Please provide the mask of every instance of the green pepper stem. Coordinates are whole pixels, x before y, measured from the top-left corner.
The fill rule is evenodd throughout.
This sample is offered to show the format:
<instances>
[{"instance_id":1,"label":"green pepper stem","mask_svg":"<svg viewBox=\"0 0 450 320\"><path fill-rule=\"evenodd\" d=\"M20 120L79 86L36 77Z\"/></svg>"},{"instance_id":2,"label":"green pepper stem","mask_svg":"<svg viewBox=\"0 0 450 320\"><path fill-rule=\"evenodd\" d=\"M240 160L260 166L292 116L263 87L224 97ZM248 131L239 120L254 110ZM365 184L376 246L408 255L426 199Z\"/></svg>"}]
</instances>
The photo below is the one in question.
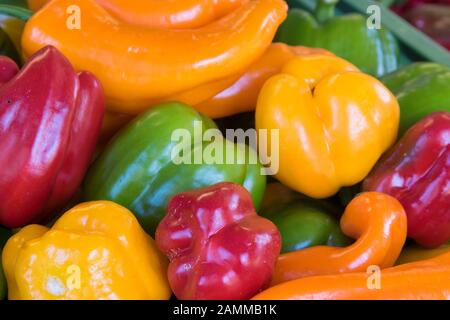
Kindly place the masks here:
<instances>
[{"instance_id":1,"label":"green pepper stem","mask_svg":"<svg viewBox=\"0 0 450 320\"><path fill-rule=\"evenodd\" d=\"M333 17L334 17L334 11L336 4L340 1L338 0L317 0L317 4L315 10L315 16L319 23L322 23Z\"/></svg>"},{"instance_id":2,"label":"green pepper stem","mask_svg":"<svg viewBox=\"0 0 450 320\"><path fill-rule=\"evenodd\" d=\"M29 20L33 13L31 10L25 8L9 5L0 5L0 14L13 17L25 21Z\"/></svg>"}]
</instances>

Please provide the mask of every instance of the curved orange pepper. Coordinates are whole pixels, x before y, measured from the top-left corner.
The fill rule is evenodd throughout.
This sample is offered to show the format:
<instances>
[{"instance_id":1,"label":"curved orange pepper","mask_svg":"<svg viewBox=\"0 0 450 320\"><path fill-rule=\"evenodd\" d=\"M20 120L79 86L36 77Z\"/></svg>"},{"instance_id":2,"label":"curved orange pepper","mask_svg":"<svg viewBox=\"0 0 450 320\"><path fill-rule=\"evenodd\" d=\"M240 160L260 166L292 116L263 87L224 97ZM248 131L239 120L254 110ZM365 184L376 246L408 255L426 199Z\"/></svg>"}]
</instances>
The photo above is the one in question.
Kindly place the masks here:
<instances>
[{"instance_id":1,"label":"curved orange pepper","mask_svg":"<svg viewBox=\"0 0 450 320\"><path fill-rule=\"evenodd\" d=\"M252 300L302 300L321 299L333 300L356 299L377 299L381 300L402 299L425 299L429 300L450 299L450 251L432 259L410 263L382 270L380 276L380 288L369 287L371 273L353 273L334 275L309 277L286 282L268 289L255 296Z\"/></svg>"},{"instance_id":2,"label":"curved orange pepper","mask_svg":"<svg viewBox=\"0 0 450 320\"><path fill-rule=\"evenodd\" d=\"M172 30L144 28L124 23L114 18L103 8L93 0L54 0L37 13L27 22L22 38L22 47L25 55L29 56L45 45L50 44L56 47L69 59L76 69L87 70L96 75L102 83L111 111L122 113L135 114L149 108L152 100L167 97L186 90L240 73L261 56L269 46L278 27L286 17L288 5L282 0L256 0L248 2L224 17L198 29L186 30ZM80 29L69 30L66 25L68 17L66 10L70 5L77 5L82 13Z\"/></svg>"},{"instance_id":3,"label":"curved orange pepper","mask_svg":"<svg viewBox=\"0 0 450 320\"><path fill-rule=\"evenodd\" d=\"M249 69L243 74L230 86L214 95L209 99L201 103L193 106L200 112L212 118L217 118L224 117L248 111L251 111L255 109L258 96L261 89L267 79L280 72L285 63L296 56L305 56L315 54L334 55L323 49L298 46L293 47L280 43L274 43L268 49L262 57L249 67Z\"/></svg>"},{"instance_id":4,"label":"curved orange pepper","mask_svg":"<svg viewBox=\"0 0 450 320\"><path fill-rule=\"evenodd\" d=\"M236 9L240 6L250 1L248 0L136 0L95 0L114 16L128 23L155 28L175 29L196 28L205 25L223 16ZM31 10L37 11L50 0L28 0L28 6Z\"/></svg>"},{"instance_id":5,"label":"curved orange pepper","mask_svg":"<svg viewBox=\"0 0 450 320\"><path fill-rule=\"evenodd\" d=\"M344 248L325 246L318 246L284 254L279 257L275 270L272 283L276 284L294 279L312 276L365 271L368 266L375 265L381 268L392 267L399 255L406 239L407 225L406 215L402 206L396 199L385 194L374 192L367 192L359 195L350 202L343 215L340 222L342 231L347 235L358 240L350 246Z\"/></svg>"}]
</instances>

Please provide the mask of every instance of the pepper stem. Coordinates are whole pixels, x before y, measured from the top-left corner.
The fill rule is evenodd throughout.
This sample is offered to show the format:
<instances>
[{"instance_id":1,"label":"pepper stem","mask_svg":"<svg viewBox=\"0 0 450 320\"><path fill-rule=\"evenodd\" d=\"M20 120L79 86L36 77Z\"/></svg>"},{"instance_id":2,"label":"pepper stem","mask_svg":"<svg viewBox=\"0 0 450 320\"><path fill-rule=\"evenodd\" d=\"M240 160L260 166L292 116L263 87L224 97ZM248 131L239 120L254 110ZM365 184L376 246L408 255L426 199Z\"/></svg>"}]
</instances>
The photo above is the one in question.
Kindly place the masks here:
<instances>
[{"instance_id":1,"label":"pepper stem","mask_svg":"<svg viewBox=\"0 0 450 320\"><path fill-rule=\"evenodd\" d=\"M29 20L33 13L31 10L25 8L9 5L0 5L0 14L20 19L20 20L25 21Z\"/></svg>"},{"instance_id":2,"label":"pepper stem","mask_svg":"<svg viewBox=\"0 0 450 320\"><path fill-rule=\"evenodd\" d=\"M336 4L340 1L338 0L317 0L317 4L315 10L315 16L319 23L322 23L333 17L334 17L334 11Z\"/></svg>"}]
</instances>

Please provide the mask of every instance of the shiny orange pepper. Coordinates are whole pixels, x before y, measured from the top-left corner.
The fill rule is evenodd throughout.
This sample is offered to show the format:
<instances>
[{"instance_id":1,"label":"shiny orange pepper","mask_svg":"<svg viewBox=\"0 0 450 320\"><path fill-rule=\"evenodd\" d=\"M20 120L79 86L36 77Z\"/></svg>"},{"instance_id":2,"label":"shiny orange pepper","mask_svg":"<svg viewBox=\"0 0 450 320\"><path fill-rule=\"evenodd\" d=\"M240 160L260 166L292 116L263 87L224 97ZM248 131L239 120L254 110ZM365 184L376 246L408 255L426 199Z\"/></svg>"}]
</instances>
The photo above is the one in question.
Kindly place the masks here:
<instances>
[{"instance_id":1,"label":"shiny orange pepper","mask_svg":"<svg viewBox=\"0 0 450 320\"><path fill-rule=\"evenodd\" d=\"M22 38L22 47L25 55L29 56L45 45L50 44L56 47L69 59L76 69L87 70L96 75L102 82L111 111L130 114L136 114L150 107L150 103L156 99L163 99L180 92L236 74L241 73L262 55L270 45L278 27L286 17L287 5L283 0L256 0L248 2L224 17L197 29L177 30L146 28L129 24L115 18L93 0L54 0L37 13L27 22ZM81 11L80 28L67 29L68 17L66 9L72 5L77 5Z\"/></svg>"},{"instance_id":2,"label":"shiny orange pepper","mask_svg":"<svg viewBox=\"0 0 450 320\"><path fill-rule=\"evenodd\" d=\"M240 6L250 1L248 0L146 0L95 0L114 16L128 23L155 28L176 29L197 28L209 23L223 16L236 9ZM37 11L50 0L28 0L28 5L31 10Z\"/></svg>"},{"instance_id":3,"label":"shiny orange pepper","mask_svg":"<svg viewBox=\"0 0 450 320\"><path fill-rule=\"evenodd\" d=\"M439 256L426 260L406 264L381 270L378 288L376 278L370 278L373 274L364 272L311 277L294 280L272 287L255 296L253 300L347 300L353 300L357 299L364 300L395 300L402 299L413 300L417 299L436 300L450 300L450 251Z\"/></svg>"},{"instance_id":4,"label":"shiny orange pepper","mask_svg":"<svg viewBox=\"0 0 450 320\"><path fill-rule=\"evenodd\" d=\"M272 76L280 72L283 65L295 56L305 56L315 54L334 55L323 49L298 46L293 47L280 43L274 43L268 49L261 58L251 65L245 73L240 76L236 81L222 91L218 90L209 99L198 104L194 103L194 107L200 112L212 118L217 118L224 117L248 111L251 111L255 109L258 96L264 82Z\"/></svg>"},{"instance_id":5,"label":"shiny orange pepper","mask_svg":"<svg viewBox=\"0 0 450 320\"><path fill-rule=\"evenodd\" d=\"M361 194L352 200L347 207L341 219L340 225L343 232L352 238L357 239L355 243L347 247L316 246L284 254L279 257L275 270L272 282L276 284L294 279L312 276L365 271L371 264L383 268L392 267L399 255L406 239L407 225L406 215L402 206L396 199L385 194L374 192L368 192Z\"/></svg>"}]
</instances>

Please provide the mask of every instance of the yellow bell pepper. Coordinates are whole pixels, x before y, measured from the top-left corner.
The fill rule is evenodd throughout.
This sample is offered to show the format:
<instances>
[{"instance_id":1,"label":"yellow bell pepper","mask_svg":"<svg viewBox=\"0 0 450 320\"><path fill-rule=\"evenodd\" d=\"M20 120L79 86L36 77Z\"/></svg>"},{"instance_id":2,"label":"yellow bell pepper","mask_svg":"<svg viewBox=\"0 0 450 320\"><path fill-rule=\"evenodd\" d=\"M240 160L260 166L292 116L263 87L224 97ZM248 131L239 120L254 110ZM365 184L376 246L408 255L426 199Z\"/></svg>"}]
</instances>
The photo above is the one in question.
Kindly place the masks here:
<instances>
[{"instance_id":1,"label":"yellow bell pepper","mask_svg":"<svg viewBox=\"0 0 450 320\"><path fill-rule=\"evenodd\" d=\"M166 276L167 262L163 256L157 249L153 239L145 233L131 212L117 204L107 201L81 203L65 213L54 225L51 229L37 225L29 225L10 238L4 248L2 258L9 289L9 299L168 299L171 294Z\"/></svg>"},{"instance_id":2,"label":"yellow bell pepper","mask_svg":"<svg viewBox=\"0 0 450 320\"><path fill-rule=\"evenodd\" d=\"M325 198L333 195L342 187L356 184L366 176L379 158L395 141L399 123L399 106L393 94L378 80L359 71L355 66L340 58L327 55L312 55L294 58L286 63L280 73L270 78L263 87L258 98L256 113L256 129L279 129L279 169L275 176L284 184L295 190L315 198ZM271 154L262 146L262 154ZM272 145L269 133L267 147Z\"/></svg>"}]
</instances>

